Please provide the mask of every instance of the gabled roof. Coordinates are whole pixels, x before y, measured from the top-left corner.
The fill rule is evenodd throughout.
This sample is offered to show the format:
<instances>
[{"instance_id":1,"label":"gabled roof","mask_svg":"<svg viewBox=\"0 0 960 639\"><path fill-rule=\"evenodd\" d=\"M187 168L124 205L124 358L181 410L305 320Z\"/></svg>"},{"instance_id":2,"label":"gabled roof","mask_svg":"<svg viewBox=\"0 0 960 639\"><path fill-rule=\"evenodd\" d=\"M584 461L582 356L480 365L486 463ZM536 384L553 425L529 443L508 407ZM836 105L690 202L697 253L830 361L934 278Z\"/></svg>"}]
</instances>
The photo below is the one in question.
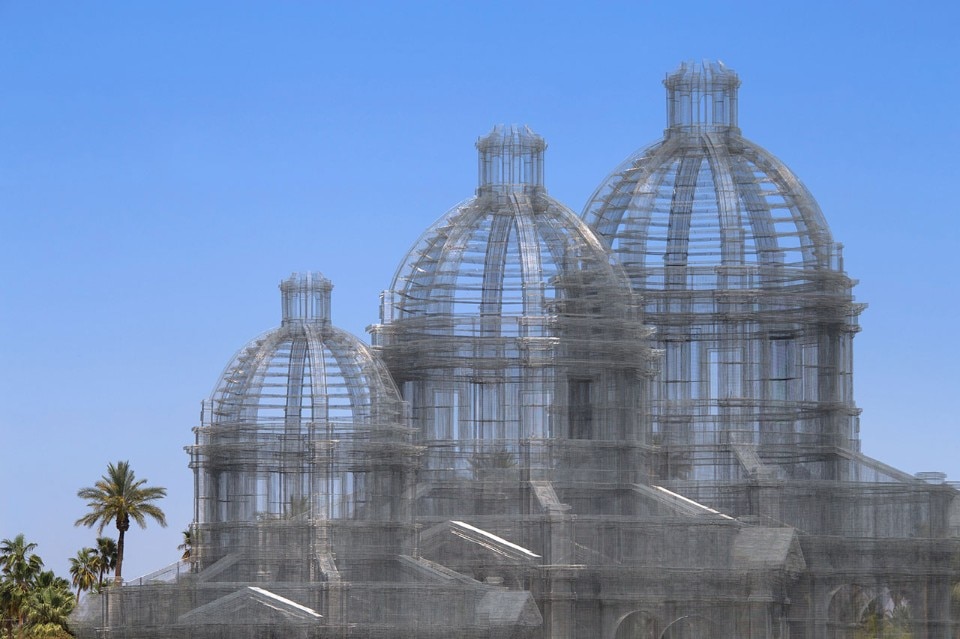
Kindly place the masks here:
<instances>
[{"instance_id":1,"label":"gabled roof","mask_svg":"<svg viewBox=\"0 0 960 639\"><path fill-rule=\"evenodd\" d=\"M656 485L631 484L632 490L640 496L657 504L664 510L664 514L671 513L678 516L701 517L715 517L733 521L732 517L663 487Z\"/></svg>"},{"instance_id":2,"label":"gabled roof","mask_svg":"<svg viewBox=\"0 0 960 639\"><path fill-rule=\"evenodd\" d=\"M423 556L441 564L447 563L453 555L462 559L469 557L475 562L480 562L490 566L511 567L522 569L538 566L542 557L530 550L490 532L461 521L447 521L438 524L422 532L420 538L420 548Z\"/></svg>"},{"instance_id":3,"label":"gabled roof","mask_svg":"<svg viewBox=\"0 0 960 639\"><path fill-rule=\"evenodd\" d=\"M247 586L233 593L220 598L179 616L178 623L189 623L194 625L221 624L228 622L234 625L247 623L264 624L274 624L313 625L322 622L322 616L314 610L259 587Z\"/></svg>"},{"instance_id":4,"label":"gabled roof","mask_svg":"<svg viewBox=\"0 0 960 639\"><path fill-rule=\"evenodd\" d=\"M794 574L805 570L806 566L795 528L744 527L738 533L734 542L733 559L739 567L750 569L781 569Z\"/></svg>"}]
</instances>

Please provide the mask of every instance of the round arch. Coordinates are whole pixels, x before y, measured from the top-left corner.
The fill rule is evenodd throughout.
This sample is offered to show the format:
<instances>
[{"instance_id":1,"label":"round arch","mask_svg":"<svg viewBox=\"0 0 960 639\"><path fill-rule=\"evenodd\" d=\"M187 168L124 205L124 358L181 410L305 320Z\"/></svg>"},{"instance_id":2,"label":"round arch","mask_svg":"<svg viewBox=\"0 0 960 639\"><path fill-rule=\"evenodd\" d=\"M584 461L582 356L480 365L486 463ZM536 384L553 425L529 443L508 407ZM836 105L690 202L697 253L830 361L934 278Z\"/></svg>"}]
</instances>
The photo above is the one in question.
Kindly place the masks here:
<instances>
[{"instance_id":1,"label":"round arch","mask_svg":"<svg viewBox=\"0 0 960 639\"><path fill-rule=\"evenodd\" d=\"M863 586L856 584L846 584L835 589L831 594L828 609L827 639L859 639L863 637L876 637L884 639L899 639L910 636L911 613L909 600L903 593L885 586L876 588Z\"/></svg>"},{"instance_id":2,"label":"round arch","mask_svg":"<svg viewBox=\"0 0 960 639\"><path fill-rule=\"evenodd\" d=\"M701 639L714 636L712 624L707 618L697 615L687 615L679 618L670 623L664 630L659 639Z\"/></svg>"},{"instance_id":3,"label":"round arch","mask_svg":"<svg viewBox=\"0 0 960 639\"><path fill-rule=\"evenodd\" d=\"M660 639L660 623L656 616L647 611L641 610L637 610L627 614L620 618L614 637L614 639Z\"/></svg>"}]
</instances>

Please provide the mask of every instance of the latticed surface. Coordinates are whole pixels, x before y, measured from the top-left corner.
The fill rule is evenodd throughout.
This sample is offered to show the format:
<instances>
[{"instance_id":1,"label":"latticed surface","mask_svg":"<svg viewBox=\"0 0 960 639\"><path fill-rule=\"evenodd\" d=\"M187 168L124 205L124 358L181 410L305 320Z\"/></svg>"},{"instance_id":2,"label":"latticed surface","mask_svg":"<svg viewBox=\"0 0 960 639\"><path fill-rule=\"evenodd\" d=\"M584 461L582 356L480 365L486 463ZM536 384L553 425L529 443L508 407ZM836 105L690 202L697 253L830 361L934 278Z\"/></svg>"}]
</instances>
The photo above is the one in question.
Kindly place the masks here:
<instances>
[{"instance_id":1,"label":"latticed surface","mask_svg":"<svg viewBox=\"0 0 960 639\"><path fill-rule=\"evenodd\" d=\"M852 342L863 305L853 302L853 281L844 273L841 246L835 243L818 205L799 179L777 158L742 136L738 123L738 76L721 64L685 64L666 78L668 127L663 139L629 157L607 177L585 206L583 216L621 262L635 291L644 301L645 321L653 326L665 359L651 394L652 428L659 447L653 481L727 514L766 526L789 526L799 531L805 563L804 577L790 591L789 628L806 636L889 636L947 636L950 579L934 577L955 547L948 539L959 522L948 508L954 492L942 485L930 486L860 454L858 411L853 400ZM865 603L855 614L836 602L855 590ZM867 614L868 603L885 611Z\"/></svg>"},{"instance_id":2,"label":"latticed surface","mask_svg":"<svg viewBox=\"0 0 960 639\"><path fill-rule=\"evenodd\" d=\"M852 340L862 306L852 302L852 281L844 274L839 245L834 243L817 203L798 179L775 157L741 136L737 123L737 75L719 63L708 65L684 64L665 80L668 96L668 127L664 139L628 158L606 179L585 207L584 217L610 247L629 276L635 291L645 300L646 320L657 328L658 346L664 350L662 373L653 398L654 427L660 440L674 451L667 474L678 479L731 479L742 467L733 456L717 456L716 447L737 443L789 454L795 463L782 471L833 479L839 470L814 461L821 448L839 446L859 450L857 414L852 395Z\"/></svg>"},{"instance_id":3,"label":"latticed surface","mask_svg":"<svg viewBox=\"0 0 960 639\"><path fill-rule=\"evenodd\" d=\"M788 168L739 134L737 75L720 64L686 65L667 77L668 130L663 140L625 161L599 188L580 219L545 193L544 140L524 127L498 127L478 141L480 188L426 231L402 262L382 302L381 323L371 327L373 350L329 325L330 282L311 274L282 282L284 323L246 346L227 367L204 411L191 454L198 494L191 559L84 602L75 618L79 635L121 638L374 637L566 639L864 639L868 638L955 639L958 628L950 593L958 578L960 506L941 473L910 476L862 455L852 394L852 342L859 312L839 251L815 202Z\"/></svg>"},{"instance_id":4,"label":"latticed surface","mask_svg":"<svg viewBox=\"0 0 960 639\"><path fill-rule=\"evenodd\" d=\"M385 368L358 339L330 324L331 283L317 273L294 276L281 283L283 316L281 326L259 337L240 350L225 369L210 400L204 403L202 423L196 430L196 445L190 449L197 487L194 566L200 571L234 557L229 572L234 580L271 581L318 581L324 578L324 562L333 552L337 531L352 530L365 522L368 529L378 524L396 525L410 514L404 500L405 479L417 461L397 391ZM392 546L380 538L385 550Z\"/></svg>"},{"instance_id":5,"label":"latticed surface","mask_svg":"<svg viewBox=\"0 0 960 639\"><path fill-rule=\"evenodd\" d=\"M241 349L224 371L210 401L205 403L201 426L197 430L197 444L192 450L199 480L198 523L207 524L302 517L325 519L377 518L383 496L373 490L366 474L376 465L400 463L404 436L401 405L392 381L381 363L353 336L329 324L330 283L317 274L283 282L283 321L280 327L261 336Z\"/></svg>"},{"instance_id":6,"label":"latticed surface","mask_svg":"<svg viewBox=\"0 0 960 639\"><path fill-rule=\"evenodd\" d=\"M549 472L556 464L554 443L560 440L604 440L644 443L646 430L641 409L642 388L652 360L628 283L593 234L574 213L547 195L543 183L544 140L526 128L498 127L478 141L480 181L476 196L456 206L423 234L398 269L391 289L383 294L382 323L372 329L375 341L413 410L414 423L427 450L425 468L431 479L443 477L475 478L492 466L528 473ZM598 473L615 471L598 458L591 466Z\"/></svg>"}]
</instances>

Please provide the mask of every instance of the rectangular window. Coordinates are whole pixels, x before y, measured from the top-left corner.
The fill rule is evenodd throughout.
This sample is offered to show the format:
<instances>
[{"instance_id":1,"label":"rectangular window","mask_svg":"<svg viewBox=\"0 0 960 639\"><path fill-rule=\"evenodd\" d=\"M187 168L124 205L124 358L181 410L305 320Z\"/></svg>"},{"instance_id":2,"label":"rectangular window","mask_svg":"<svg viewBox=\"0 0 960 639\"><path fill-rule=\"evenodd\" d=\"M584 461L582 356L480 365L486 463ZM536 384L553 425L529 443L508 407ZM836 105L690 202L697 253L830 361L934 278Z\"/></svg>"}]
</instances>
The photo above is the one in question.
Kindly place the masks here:
<instances>
[{"instance_id":1,"label":"rectangular window","mask_svg":"<svg viewBox=\"0 0 960 639\"><path fill-rule=\"evenodd\" d=\"M742 351L738 348L729 348L727 349L710 349L708 356L709 387L711 399L720 400L739 398L743 396L743 372Z\"/></svg>"},{"instance_id":2,"label":"rectangular window","mask_svg":"<svg viewBox=\"0 0 960 639\"><path fill-rule=\"evenodd\" d=\"M451 440L456 438L458 418L459 418L458 394L456 390L439 390L434 392L434 431L436 439Z\"/></svg>"},{"instance_id":3,"label":"rectangular window","mask_svg":"<svg viewBox=\"0 0 960 639\"><path fill-rule=\"evenodd\" d=\"M488 441L497 438L497 426L500 421L500 396L498 383L475 382L470 384L471 398L471 409L473 416L473 430L469 438L475 441Z\"/></svg>"},{"instance_id":4,"label":"rectangular window","mask_svg":"<svg viewBox=\"0 0 960 639\"><path fill-rule=\"evenodd\" d=\"M593 412L591 400L591 381L586 379L570 379L568 392L569 398L570 439L591 439L593 435Z\"/></svg>"},{"instance_id":5,"label":"rectangular window","mask_svg":"<svg viewBox=\"0 0 960 639\"><path fill-rule=\"evenodd\" d=\"M775 400L794 400L794 382L797 377L795 355L795 340L790 335L771 335L769 342L769 396Z\"/></svg>"},{"instance_id":6,"label":"rectangular window","mask_svg":"<svg viewBox=\"0 0 960 639\"><path fill-rule=\"evenodd\" d=\"M802 382L803 386L802 395L802 399L808 401L817 401L819 397L818 388L818 350L816 344L806 344L802 346L801 356L802 360Z\"/></svg>"}]
</instances>

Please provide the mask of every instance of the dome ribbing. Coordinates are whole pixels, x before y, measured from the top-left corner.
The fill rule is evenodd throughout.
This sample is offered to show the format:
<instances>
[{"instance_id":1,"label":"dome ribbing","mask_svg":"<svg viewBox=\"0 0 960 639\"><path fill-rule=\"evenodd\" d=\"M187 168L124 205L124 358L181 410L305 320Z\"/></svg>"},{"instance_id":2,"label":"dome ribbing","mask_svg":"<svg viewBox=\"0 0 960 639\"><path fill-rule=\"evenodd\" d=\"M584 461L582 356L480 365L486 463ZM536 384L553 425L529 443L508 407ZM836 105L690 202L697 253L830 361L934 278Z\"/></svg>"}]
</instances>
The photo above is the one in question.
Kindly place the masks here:
<instances>
[{"instance_id":1,"label":"dome ribbing","mask_svg":"<svg viewBox=\"0 0 960 639\"><path fill-rule=\"evenodd\" d=\"M525 127L498 127L478 141L479 183L476 196L452 208L422 235L397 269L391 289L384 293L380 324L370 330L404 396L413 405L413 419L427 452L426 469L466 475L491 454L503 463L543 470L553 465L545 452L546 442L563 438L643 441L637 381L647 375L651 357L629 284L592 231L572 211L547 195L543 182L544 140ZM621 395L612 395L613 388L624 388Z\"/></svg>"},{"instance_id":2,"label":"dome ribbing","mask_svg":"<svg viewBox=\"0 0 960 639\"><path fill-rule=\"evenodd\" d=\"M330 282L319 273L295 274L281 283L282 325L251 341L235 355L223 372L210 399L206 403L193 454L201 480L198 520L202 523L259 521L296 515L311 519L376 518L374 503L380 498L363 485L372 463L400 463L408 435L402 424L402 408L398 393L385 367L359 339L330 324Z\"/></svg>"},{"instance_id":3,"label":"dome ribbing","mask_svg":"<svg viewBox=\"0 0 960 639\"><path fill-rule=\"evenodd\" d=\"M851 344L861 306L852 302L852 281L843 271L841 255L815 199L784 163L740 134L738 119L738 76L721 63L685 64L665 79L668 126L661 140L629 157L604 180L584 208L583 217L613 251L644 303L646 321L656 327L658 344L666 352L654 399L655 427L662 442L684 452L667 473L676 477L708 479L739 472L721 447L733 442L760 446L858 447L856 409L853 403ZM820 468L808 472L823 475L833 472Z\"/></svg>"}]
</instances>

